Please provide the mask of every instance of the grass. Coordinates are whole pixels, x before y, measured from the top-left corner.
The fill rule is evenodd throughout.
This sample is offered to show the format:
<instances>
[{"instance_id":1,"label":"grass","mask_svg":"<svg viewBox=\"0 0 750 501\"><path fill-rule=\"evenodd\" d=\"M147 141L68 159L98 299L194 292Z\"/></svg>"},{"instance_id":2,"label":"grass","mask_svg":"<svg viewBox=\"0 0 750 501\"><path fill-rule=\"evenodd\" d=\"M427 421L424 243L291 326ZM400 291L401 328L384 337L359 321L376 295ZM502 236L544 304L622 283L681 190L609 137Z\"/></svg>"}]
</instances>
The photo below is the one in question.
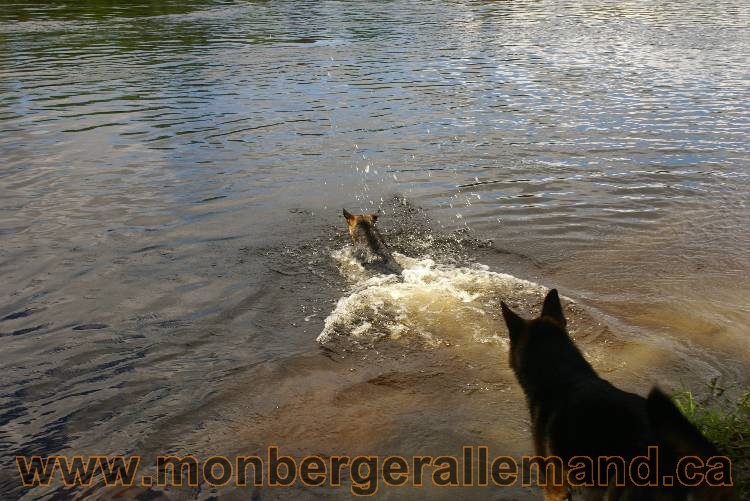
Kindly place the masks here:
<instances>
[{"instance_id":1,"label":"grass","mask_svg":"<svg viewBox=\"0 0 750 501\"><path fill-rule=\"evenodd\" d=\"M712 380L709 385L710 391L709 396L698 400L690 390L684 390L672 396L674 402L688 419L709 439L713 442L722 453L727 455L732 461L734 482L741 497L750 499L750 385L741 392L739 397L730 397L729 389L719 387L716 380Z\"/></svg>"}]
</instances>

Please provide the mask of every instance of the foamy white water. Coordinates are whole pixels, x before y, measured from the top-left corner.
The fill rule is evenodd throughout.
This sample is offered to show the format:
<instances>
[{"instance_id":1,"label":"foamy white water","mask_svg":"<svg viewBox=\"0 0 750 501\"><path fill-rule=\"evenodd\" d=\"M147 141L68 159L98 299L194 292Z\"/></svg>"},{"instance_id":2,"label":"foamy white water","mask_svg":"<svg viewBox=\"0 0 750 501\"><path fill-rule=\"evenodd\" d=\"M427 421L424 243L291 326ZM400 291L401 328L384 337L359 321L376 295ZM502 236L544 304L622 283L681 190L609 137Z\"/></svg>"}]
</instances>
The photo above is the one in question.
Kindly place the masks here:
<instances>
[{"instance_id":1,"label":"foamy white water","mask_svg":"<svg viewBox=\"0 0 750 501\"><path fill-rule=\"evenodd\" d=\"M394 252L394 257L403 267L402 275L372 275L353 256L349 245L332 254L345 278L352 283L351 292L340 299L332 313L326 318L323 330L316 340L324 345L337 338L347 338L357 343L368 344L382 338L400 339L405 338L420 340L428 345L456 345L469 342L507 344L507 336L500 312L500 300L519 306L536 304L546 289L541 285L506 274L490 271L488 267L480 264L464 267L436 263L431 257L411 258Z\"/></svg>"}]
</instances>

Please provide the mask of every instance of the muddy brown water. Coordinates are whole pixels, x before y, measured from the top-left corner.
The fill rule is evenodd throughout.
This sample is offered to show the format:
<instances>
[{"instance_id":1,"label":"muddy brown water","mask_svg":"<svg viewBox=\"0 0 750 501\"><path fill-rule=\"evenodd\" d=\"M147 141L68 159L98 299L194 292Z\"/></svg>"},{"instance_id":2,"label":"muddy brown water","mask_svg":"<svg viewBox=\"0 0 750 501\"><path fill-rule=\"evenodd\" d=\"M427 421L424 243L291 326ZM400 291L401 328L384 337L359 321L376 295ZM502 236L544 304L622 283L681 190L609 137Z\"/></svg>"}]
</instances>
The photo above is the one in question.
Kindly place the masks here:
<instances>
[{"instance_id":1,"label":"muddy brown water","mask_svg":"<svg viewBox=\"0 0 750 501\"><path fill-rule=\"evenodd\" d=\"M3 2L0 6L0 404L0 493L32 499L71 495L108 498L114 493L96 486L71 491L60 485L21 489L13 461L14 455L141 454L146 469L158 454L228 455L261 453L273 443L289 454L459 455L461 445L487 445L493 455L531 452L525 401L509 369L497 303L503 298L529 314L537 307L544 287L557 287L565 297L576 339L596 368L623 388L643 394L654 384L708 394L709 380L737 392L750 378L749 194L750 124L748 73L750 9L746 2L608 2L583 2L54 2ZM400 284L368 282L346 263L342 206L354 212L380 210L383 234L412 264L410 279ZM349 489L213 487L124 489L122 497L165 495L177 498L278 498L349 497ZM477 487L458 490L381 488L383 497L534 499L538 490ZM331 342L318 343L328 318L337 334Z\"/></svg>"}]
</instances>

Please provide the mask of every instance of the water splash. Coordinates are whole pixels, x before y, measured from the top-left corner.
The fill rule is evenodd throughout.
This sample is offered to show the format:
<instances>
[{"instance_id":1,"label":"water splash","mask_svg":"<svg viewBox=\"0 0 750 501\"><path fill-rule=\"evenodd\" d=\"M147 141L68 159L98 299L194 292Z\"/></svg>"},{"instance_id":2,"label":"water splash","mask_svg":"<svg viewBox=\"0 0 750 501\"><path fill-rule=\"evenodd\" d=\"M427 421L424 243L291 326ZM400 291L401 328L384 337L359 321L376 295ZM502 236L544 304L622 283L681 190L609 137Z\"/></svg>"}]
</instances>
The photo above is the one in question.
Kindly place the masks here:
<instances>
[{"instance_id":1,"label":"water splash","mask_svg":"<svg viewBox=\"0 0 750 501\"><path fill-rule=\"evenodd\" d=\"M539 302L546 289L541 285L506 274L491 271L484 265L459 266L438 263L430 257L411 258L395 252L395 258L403 268L403 275L374 275L363 268L353 256L351 246L333 252L332 256L337 263L342 274L352 285L350 293L339 300L334 310L325 320L324 328L317 340L321 345L343 340L361 345L369 345L382 339L403 340L417 340L428 346L449 346L470 343L492 343L503 346L507 345L507 334L500 314L499 302L503 300L523 310L528 310Z\"/></svg>"}]
</instances>

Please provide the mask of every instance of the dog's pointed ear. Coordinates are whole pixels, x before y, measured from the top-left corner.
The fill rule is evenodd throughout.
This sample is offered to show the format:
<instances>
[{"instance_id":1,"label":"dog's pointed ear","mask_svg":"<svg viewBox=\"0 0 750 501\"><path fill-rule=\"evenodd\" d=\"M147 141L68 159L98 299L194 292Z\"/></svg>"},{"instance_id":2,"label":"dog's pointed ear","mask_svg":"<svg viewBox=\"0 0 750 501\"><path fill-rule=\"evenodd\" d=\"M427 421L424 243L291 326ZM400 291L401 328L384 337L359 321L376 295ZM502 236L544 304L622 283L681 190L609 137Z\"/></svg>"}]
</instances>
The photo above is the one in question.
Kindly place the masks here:
<instances>
[{"instance_id":1,"label":"dog's pointed ear","mask_svg":"<svg viewBox=\"0 0 750 501\"><path fill-rule=\"evenodd\" d=\"M550 317L555 320L563 326L567 325L558 293L556 289L551 289L545 298L542 309L541 316L545 316Z\"/></svg>"},{"instance_id":2,"label":"dog's pointed ear","mask_svg":"<svg viewBox=\"0 0 750 501\"><path fill-rule=\"evenodd\" d=\"M674 452L678 457L691 456L697 456L705 458L719 454L714 445L700 433L698 429L687 419L668 396L656 387L653 387L647 398L647 412L648 418L657 439L661 445Z\"/></svg>"},{"instance_id":3,"label":"dog's pointed ear","mask_svg":"<svg viewBox=\"0 0 750 501\"><path fill-rule=\"evenodd\" d=\"M350 213L344 208L343 210L343 214L346 219L349 220L353 219L355 216Z\"/></svg>"},{"instance_id":4,"label":"dog's pointed ear","mask_svg":"<svg viewBox=\"0 0 750 501\"><path fill-rule=\"evenodd\" d=\"M524 319L509 308L505 303L501 301L501 306L505 322L508 329L511 340L516 339L521 333L525 331L527 324L526 320Z\"/></svg>"}]
</instances>

